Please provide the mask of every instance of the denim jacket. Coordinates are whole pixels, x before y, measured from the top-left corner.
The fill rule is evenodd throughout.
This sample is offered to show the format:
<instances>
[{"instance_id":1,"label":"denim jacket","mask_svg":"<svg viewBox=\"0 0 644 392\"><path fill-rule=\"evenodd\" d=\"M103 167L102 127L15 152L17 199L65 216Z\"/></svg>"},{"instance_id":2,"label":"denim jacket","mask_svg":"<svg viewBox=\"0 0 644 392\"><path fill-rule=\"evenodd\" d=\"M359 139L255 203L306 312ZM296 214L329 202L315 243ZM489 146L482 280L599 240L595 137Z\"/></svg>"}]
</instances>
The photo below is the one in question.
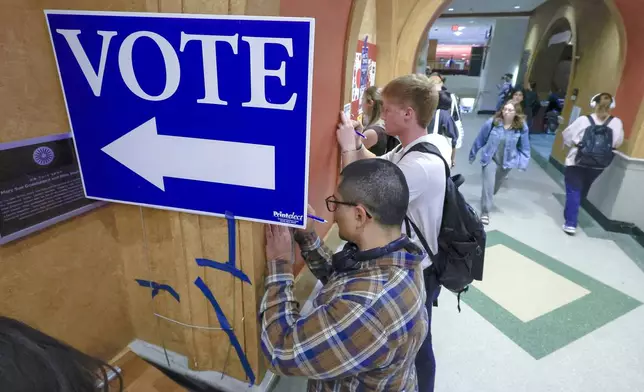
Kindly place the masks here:
<instances>
[{"instance_id":1,"label":"denim jacket","mask_svg":"<svg viewBox=\"0 0 644 392\"><path fill-rule=\"evenodd\" d=\"M481 162L482 166L486 166L493 158L504 134L505 134L505 146L503 168L508 169L514 169L527 170L531 155L530 150L529 129L525 123L522 131L513 129L505 130L503 125L494 124L494 119L489 119L482 127L471 149L469 159L470 163L474 162L477 154L481 149Z\"/></svg>"}]
</instances>

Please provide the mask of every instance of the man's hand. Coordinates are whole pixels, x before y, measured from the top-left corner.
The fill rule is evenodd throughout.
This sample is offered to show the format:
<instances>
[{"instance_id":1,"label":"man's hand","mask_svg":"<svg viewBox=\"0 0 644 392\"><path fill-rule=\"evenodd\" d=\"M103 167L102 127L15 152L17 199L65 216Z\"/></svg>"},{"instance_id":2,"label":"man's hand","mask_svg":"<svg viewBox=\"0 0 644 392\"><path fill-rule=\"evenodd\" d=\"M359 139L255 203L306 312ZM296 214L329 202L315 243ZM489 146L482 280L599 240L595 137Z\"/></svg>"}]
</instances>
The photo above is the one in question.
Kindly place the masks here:
<instances>
[{"instance_id":1,"label":"man's hand","mask_svg":"<svg viewBox=\"0 0 644 392\"><path fill-rule=\"evenodd\" d=\"M291 258L292 244L292 240L290 232L287 227L274 225L265 225L266 239L266 255L267 261L284 260L292 262Z\"/></svg>"},{"instance_id":2,"label":"man's hand","mask_svg":"<svg viewBox=\"0 0 644 392\"><path fill-rule=\"evenodd\" d=\"M337 129L336 134L338 142L342 152L356 150L358 143L358 136L355 131L356 131L356 127L360 127L359 122L353 121L347 118L344 112L340 112L341 117L341 121Z\"/></svg>"},{"instance_id":3,"label":"man's hand","mask_svg":"<svg viewBox=\"0 0 644 392\"><path fill-rule=\"evenodd\" d=\"M315 232L314 223L316 222L312 219L310 217L307 221L307 225L305 229L295 229L298 231L306 233L310 233ZM307 208L307 214L310 215L317 216L316 212L315 211L311 205L309 204Z\"/></svg>"}]
</instances>

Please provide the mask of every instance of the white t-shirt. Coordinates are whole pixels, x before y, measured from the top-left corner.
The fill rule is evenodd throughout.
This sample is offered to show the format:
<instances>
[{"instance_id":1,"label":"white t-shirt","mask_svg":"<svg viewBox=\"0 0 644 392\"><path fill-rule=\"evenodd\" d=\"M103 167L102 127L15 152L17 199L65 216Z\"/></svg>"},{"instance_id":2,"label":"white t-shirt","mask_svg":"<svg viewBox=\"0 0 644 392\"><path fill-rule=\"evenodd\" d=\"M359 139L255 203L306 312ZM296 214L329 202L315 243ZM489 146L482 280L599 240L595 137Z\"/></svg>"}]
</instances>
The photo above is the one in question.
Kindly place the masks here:
<instances>
[{"instance_id":1,"label":"white t-shirt","mask_svg":"<svg viewBox=\"0 0 644 392\"><path fill-rule=\"evenodd\" d=\"M408 217L419 227L429 246L432 253L437 253L438 247L437 239L441 225L445 194L446 178L445 165L440 158L431 154L415 151L410 153L402 159L404 153L420 142L429 142L436 146L451 166L451 147L442 135L426 135L414 141L403 149L392 151L380 157L395 163L402 171L409 187L410 197L408 212ZM412 228L412 233L407 233L418 246L423 247ZM424 268L431 266L431 261L428 256L420 265ZM442 148L434 142L442 139L449 149ZM404 223L402 232L407 232Z\"/></svg>"},{"instance_id":2,"label":"white t-shirt","mask_svg":"<svg viewBox=\"0 0 644 392\"><path fill-rule=\"evenodd\" d=\"M570 126L563 131L563 139L566 146L571 147L565 161L565 166L573 166L576 164L576 160L578 149L576 146L582 141L585 131L591 124L587 116L583 116L574 121ZM615 116L607 126L613 130L613 148L619 148L624 140L623 122ZM599 120L596 114L591 114L596 125L601 125L605 122Z\"/></svg>"}]
</instances>

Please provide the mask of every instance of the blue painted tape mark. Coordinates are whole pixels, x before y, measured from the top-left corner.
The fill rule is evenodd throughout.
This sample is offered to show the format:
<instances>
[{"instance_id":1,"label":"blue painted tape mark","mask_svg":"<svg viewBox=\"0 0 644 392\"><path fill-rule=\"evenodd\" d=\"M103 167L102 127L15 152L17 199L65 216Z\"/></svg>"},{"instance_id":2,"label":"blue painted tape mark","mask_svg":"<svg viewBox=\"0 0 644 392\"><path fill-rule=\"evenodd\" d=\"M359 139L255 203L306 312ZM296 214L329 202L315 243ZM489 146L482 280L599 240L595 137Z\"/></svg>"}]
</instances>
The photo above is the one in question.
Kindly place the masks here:
<instances>
[{"instance_id":1,"label":"blue painted tape mark","mask_svg":"<svg viewBox=\"0 0 644 392\"><path fill-rule=\"evenodd\" d=\"M234 216L231 212L226 212L226 216L228 225L228 244L229 254L228 263L232 265L232 267L236 269L236 228Z\"/></svg>"},{"instance_id":2,"label":"blue painted tape mark","mask_svg":"<svg viewBox=\"0 0 644 392\"><path fill-rule=\"evenodd\" d=\"M156 282L147 280L135 279L138 284L143 287L150 288L152 289L152 298L159 294L160 291L165 291L175 298L177 302L180 302L180 296L176 290L170 286L166 284L160 284Z\"/></svg>"},{"instance_id":3,"label":"blue painted tape mark","mask_svg":"<svg viewBox=\"0 0 644 392\"><path fill-rule=\"evenodd\" d=\"M223 263L206 259L196 259L197 265L204 267L208 267L230 273L230 274L239 279L247 283L252 285L249 278L243 271L239 270L232 265L228 263Z\"/></svg>"},{"instance_id":4,"label":"blue painted tape mark","mask_svg":"<svg viewBox=\"0 0 644 392\"><path fill-rule=\"evenodd\" d=\"M255 382L255 376L253 371L244 352L243 351L237 338L221 308L214 296L212 292L201 278L199 276L194 283L202 292L204 295L210 302L213 307L220 325L223 330L225 331L241 362L247 377L250 381L249 385L253 385Z\"/></svg>"}]
</instances>

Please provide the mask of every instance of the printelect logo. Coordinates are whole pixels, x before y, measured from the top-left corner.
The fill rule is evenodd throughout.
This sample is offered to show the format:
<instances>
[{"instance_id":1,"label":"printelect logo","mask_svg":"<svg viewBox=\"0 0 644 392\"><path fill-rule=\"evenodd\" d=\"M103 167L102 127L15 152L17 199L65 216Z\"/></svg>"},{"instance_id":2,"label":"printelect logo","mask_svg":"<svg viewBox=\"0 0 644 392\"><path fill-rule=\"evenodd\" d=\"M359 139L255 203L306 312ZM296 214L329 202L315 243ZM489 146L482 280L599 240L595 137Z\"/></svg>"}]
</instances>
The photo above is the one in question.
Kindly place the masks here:
<instances>
[{"instance_id":1,"label":"printelect logo","mask_svg":"<svg viewBox=\"0 0 644 392\"><path fill-rule=\"evenodd\" d=\"M294 213L292 213L288 214L281 211L274 211L273 214L274 217L280 219L290 220L295 221L302 221L303 219L303 215L298 215Z\"/></svg>"}]
</instances>

